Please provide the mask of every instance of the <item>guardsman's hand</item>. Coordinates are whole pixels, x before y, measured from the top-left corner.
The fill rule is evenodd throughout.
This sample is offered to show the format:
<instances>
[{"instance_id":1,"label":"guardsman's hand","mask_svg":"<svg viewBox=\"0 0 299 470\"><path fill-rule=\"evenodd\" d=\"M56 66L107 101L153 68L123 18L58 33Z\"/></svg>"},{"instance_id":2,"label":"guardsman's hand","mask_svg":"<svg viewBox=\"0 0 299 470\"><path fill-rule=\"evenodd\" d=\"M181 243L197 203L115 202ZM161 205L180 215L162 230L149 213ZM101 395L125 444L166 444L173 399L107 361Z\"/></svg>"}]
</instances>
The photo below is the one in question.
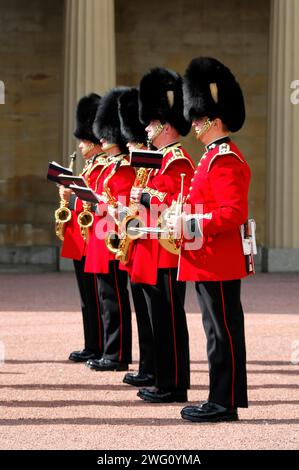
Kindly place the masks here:
<instances>
[{"instance_id":1,"label":"guardsman's hand","mask_svg":"<svg viewBox=\"0 0 299 470\"><path fill-rule=\"evenodd\" d=\"M172 213L171 213L167 216L166 220L166 224L169 231L173 238L177 239L181 238L182 233L183 215L184 214L178 215L176 215Z\"/></svg>"},{"instance_id":2,"label":"guardsman's hand","mask_svg":"<svg viewBox=\"0 0 299 470\"><path fill-rule=\"evenodd\" d=\"M134 187L134 186L131 188L130 199L137 203L139 203L142 195L143 189L138 187Z\"/></svg>"},{"instance_id":3,"label":"guardsman's hand","mask_svg":"<svg viewBox=\"0 0 299 470\"><path fill-rule=\"evenodd\" d=\"M72 191L69 189L68 189L61 185L59 188L59 194L60 198L68 202L69 202Z\"/></svg>"},{"instance_id":4,"label":"guardsman's hand","mask_svg":"<svg viewBox=\"0 0 299 470\"><path fill-rule=\"evenodd\" d=\"M107 210L108 210L108 214L115 220L117 219L118 215L119 208L118 207L114 207L110 205L108 205Z\"/></svg>"}]
</instances>

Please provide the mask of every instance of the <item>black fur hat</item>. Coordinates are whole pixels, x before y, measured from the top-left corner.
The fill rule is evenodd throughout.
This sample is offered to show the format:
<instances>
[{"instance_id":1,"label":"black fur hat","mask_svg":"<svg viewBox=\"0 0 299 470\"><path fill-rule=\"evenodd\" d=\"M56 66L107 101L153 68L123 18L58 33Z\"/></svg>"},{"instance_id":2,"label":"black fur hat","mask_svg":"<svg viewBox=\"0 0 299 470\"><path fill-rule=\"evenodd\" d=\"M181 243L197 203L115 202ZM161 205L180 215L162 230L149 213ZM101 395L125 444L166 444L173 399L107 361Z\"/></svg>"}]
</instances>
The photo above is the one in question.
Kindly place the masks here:
<instances>
[{"instance_id":1,"label":"black fur hat","mask_svg":"<svg viewBox=\"0 0 299 470\"><path fill-rule=\"evenodd\" d=\"M213 58L199 57L193 59L186 70L183 86L184 98L184 112L186 119L191 121L206 116L212 119L217 117L221 119L230 132L237 132L242 126L245 120L245 106L242 91L234 76L228 68L220 62Z\"/></svg>"},{"instance_id":2,"label":"black fur hat","mask_svg":"<svg viewBox=\"0 0 299 470\"><path fill-rule=\"evenodd\" d=\"M145 130L145 126L140 122L139 117L138 96L139 94L137 88L131 88L121 94L118 100L118 108L121 127L121 133L123 138L126 143L130 142L134 142L146 144L147 140L147 134Z\"/></svg>"},{"instance_id":3,"label":"black fur hat","mask_svg":"<svg viewBox=\"0 0 299 470\"><path fill-rule=\"evenodd\" d=\"M142 123L147 126L151 120L158 120L163 124L168 122L183 136L187 135L191 127L191 122L186 121L183 114L183 102L182 79L180 75L173 71L163 68L153 68L142 77L139 88L139 116Z\"/></svg>"},{"instance_id":4,"label":"black fur hat","mask_svg":"<svg viewBox=\"0 0 299 470\"><path fill-rule=\"evenodd\" d=\"M90 93L80 99L77 105L76 112L76 127L73 133L75 137L81 140L87 140L96 144L100 141L96 137L93 132L93 123L96 115L97 109L101 100L100 96L94 93Z\"/></svg>"},{"instance_id":5,"label":"black fur hat","mask_svg":"<svg viewBox=\"0 0 299 470\"><path fill-rule=\"evenodd\" d=\"M127 152L126 146L124 141L121 135L120 126L120 121L118 111L118 99L122 93L129 89L128 87L115 87L108 92L102 97L101 102L98 108L94 122L93 127L93 131L96 136L99 140L104 138L107 142L117 144L122 152Z\"/></svg>"}]
</instances>

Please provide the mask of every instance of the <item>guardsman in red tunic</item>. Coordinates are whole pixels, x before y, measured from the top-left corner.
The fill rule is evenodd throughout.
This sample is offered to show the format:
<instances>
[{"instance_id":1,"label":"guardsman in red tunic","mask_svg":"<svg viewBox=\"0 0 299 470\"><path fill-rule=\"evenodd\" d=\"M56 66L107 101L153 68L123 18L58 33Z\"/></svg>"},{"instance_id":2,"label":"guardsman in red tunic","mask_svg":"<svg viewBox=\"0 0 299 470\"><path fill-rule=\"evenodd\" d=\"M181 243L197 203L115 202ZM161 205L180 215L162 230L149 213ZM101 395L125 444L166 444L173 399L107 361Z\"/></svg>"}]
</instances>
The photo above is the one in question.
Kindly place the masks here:
<instances>
[{"instance_id":1,"label":"guardsman in red tunic","mask_svg":"<svg viewBox=\"0 0 299 470\"><path fill-rule=\"evenodd\" d=\"M115 254L108 250L105 240L110 230L117 230L115 224L107 214L107 203L99 204L97 217L91 233L86 256L85 272L96 273L97 277L101 302L104 335L103 354L101 359L92 359L87 362L88 367L96 371L127 370L132 357L131 311L127 284L128 280L127 272L119 269L119 263L115 258ZM124 204L128 202L131 188L135 178L135 171L129 164L126 152L126 147L121 137L118 110L118 98L127 88L119 87L111 90L103 97L97 112L93 128L95 134L100 141L105 152L108 156L106 165L100 173L97 182L97 193L106 197L107 201L113 203L121 197Z\"/></svg>"},{"instance_id":2,"label":"guardsman in red tunic","mask_svg":"<svg viewBox=\"0 0 299 470\"><path fill-rule=\"evenodd\" d=\"M129 270L132 282L141 283L146 297L154 338L155 376L155 387L151 389L140 389L137 395L146 402L186 402L190 379L189 348L188 334L184 304L186 283L177 281L178 256L167 251L162 247L157 238L150 236L136 241ZM139 114L141 122L145 125L149 141L164 154L161 169L151 170L145 188L132 188L131 195L132 199L146 207L148 215L148 223L155 227L155 210L162 205L169 207L173 201L177 199L181 185L181 173L185 174L184 192L186 192L194 171L193 162L179 142L179 136L188 134L191 126L183 117L182 79L177 73L163 68L155 68L144 75L140 83L139 94Z\"/></svg>"},{"instance_id":3,"label":"guardsman in red tunic","mask_svg":"<svg viewBox=\"0 0 299 470\"><path fill-rule=\"evenodd\" d=\"M137 323L139 347L139 366L138 373L133 373L129 372L124 375L123 382L138 387L154 385L154 376L155 372L154 357L154 342L153 333L144 292L140 283L131 282L131 288ZM146 150L147 134L145 130L145 126L139 121L138 100L139 91L135 88L130 88L119 97L118 104L122 136L130 152L133 150ZM136 174L137 183L142 184ZM139 170L145 173L145 178L148 170Z\"/></svg>"},{"instance_id":4,"label":"guardsman in red tunic","mask_svg":"<svg viewBox=\"0 0 299 470\"><path fill-rule=\"evenodd\" d=\"M69 201L68 207L72 212L72 216L70 221L66 225L64 236L64 240L61 252L62 257L73 259L75 272L80 295L83 320L84 336L84 349L80 351L74 351L70 354L69 359L75 362L85 362L89 359L101 357L103 348L103 330L101 320L101 312L100 303L97 286L97 280L95 275L84 272L87 243L83 238L77 221L79 213L83 210L82 201L75 198L71 191L61 186L60 189L60 194L62 198ZM101 169L105 164L105 155L99 141L95 136L92 129L93 123L101 97L93 93L81 98L78 103L76 111L76 128L73 135L80 140L79 147L86 164L81 174L85 178L87 185L96 190L96 180Z\"/></svg>"},{"instance_id":5,"label":"guardsman in red tunic","mask_svg":"<svg viewBox=\"0 0 299 470\"><path fill-rule=\"evenodd\" d=\"M245 108L241 88L228 68L214 58L194 58L187 69L184 82L184 103L185 116L192 121L198 139L206 146L206 150L199 163L186 200L191 206L191 214L184 216L185 222L194 239L186 235L180 259L179 279L195 281L197 295L202 314L203 324L206 334L210 381L210 392L207 400L198 406L187 406L180 412L183 418L191 421L204 422L233 421L238 419L237 407L248 407L247 392L245 338L244 333L244 317L240 297L241 278L247 275L245 258L243 251L240 226L246 222L248 215L248 193L251 173L248 164L239 149L229 138L229 132L237 132L242 126L245 119ZM175 227L178 221L173 217L171 222ZM195 244L200 240L200 246Z\"/></svg>"}]
</instances>

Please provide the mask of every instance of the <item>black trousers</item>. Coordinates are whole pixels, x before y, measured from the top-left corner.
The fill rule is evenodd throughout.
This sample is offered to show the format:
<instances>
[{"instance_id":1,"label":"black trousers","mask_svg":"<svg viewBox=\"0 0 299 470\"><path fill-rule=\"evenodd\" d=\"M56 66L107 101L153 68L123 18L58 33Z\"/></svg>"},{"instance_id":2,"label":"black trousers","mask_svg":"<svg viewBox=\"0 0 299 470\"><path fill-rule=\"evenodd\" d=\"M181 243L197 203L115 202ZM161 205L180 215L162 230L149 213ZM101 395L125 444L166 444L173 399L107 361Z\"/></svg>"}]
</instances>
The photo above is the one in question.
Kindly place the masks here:
<instances>
[{"instance_id":1,"label":"black trousers","mask_svg":"<svg viewBox=\"0 0 299 470\"><path fill-rule=\"evenodd\" d=\"M207 351L209 367L210 385L209 401L217 403L229 408L248 407L246 367L246 354L244 328L244 316L240 298L241 280L233 280L235 281L209 282L195 282L196 290L202 314L203 325L207 339Z\"/></svg>"},{"instance_id":2,"label":"black trousers","mask_svg":"<svg viewBox=\"0 0 299 470\"><path fill-rule=\"evenodd\" d=\"M142 284L139 284L131 282L131 288L137 323L139 348L139 372L155 374L154 344L153 332L149 315L147 303Z\"/></svg>"},{"instance_id":3,"label":"black trousers","mask_svg":"<svg viewBox=\"0 0 299 470\"><path fill-rule=\"evenodd\" d=\"M79 290L83 320L84 340L84 348L99 355L101 355L103 351L103 328L101 316L101 309L99 296L98 294L97 279L95 274L88 273L84 273L85 257L82 257L81 261L73 260L76 277Z\"/></svg>"},{"instance_id":4,"label":"black trousers","mask_svg":"<svg viewBox=\"0 0 299 470\"><path fill-rule=\"evenodd\" d=\"M156 386L161 389L167 389L172 390L179 389L184 390L190 387L189 339L184 304L186 287L186 283L176 281L177 273L177 269L158 269L158 276L156 286L142 284L146 299L153 331Z\"/></svg>"},{"instance_id":5,"label":"black trousers","mask_svg":"<svg viewBox=\"0 0 299 470\"><path fill-rule=\"evenodd\" d=\"M118 269L119 262L112 260L109 264L109 274L97 274L98 284L102 310L103 331L104 336L103 349L103 357L115 361L126 363L132 363L132 339L131 316L131 310L128 289L128 276L126 272Z\"/></svg>"}]
</instances>

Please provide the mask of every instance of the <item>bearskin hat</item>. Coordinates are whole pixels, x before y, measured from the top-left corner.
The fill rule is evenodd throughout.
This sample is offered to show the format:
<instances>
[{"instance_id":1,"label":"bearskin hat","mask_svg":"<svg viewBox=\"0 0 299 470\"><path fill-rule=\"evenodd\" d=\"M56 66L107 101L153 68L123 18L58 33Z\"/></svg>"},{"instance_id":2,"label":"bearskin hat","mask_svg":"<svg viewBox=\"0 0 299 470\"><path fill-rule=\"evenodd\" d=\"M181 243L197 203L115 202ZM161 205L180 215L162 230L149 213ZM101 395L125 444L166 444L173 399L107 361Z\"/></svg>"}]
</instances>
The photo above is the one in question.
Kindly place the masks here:
<instances>
[{"instance_id":1,"label":"bearskin hat","mask_svg":"<svg viewBox=\"0 0 299 470\"><path fill-rule=\"evenodd\" d=\"M150 70L142 77L139 88L139 116L142 123L146 126L153 120L158 120L163 124L168 122L183 136L187 135L191 127L191 122L186 121L183 114L183 101L182 80L181 76L174 71L159 67Z\"/></svg>"},{"instance_id":2,"label":"bearskin hat","mask_svg":"<svg viewBox=\"0 0 299 470\"><path fill-rule=\"evenodd\" d=\"M81 140L87 140L96 144L100 141L96 137L93 132L93 123L96 115L97 109L101 100L100 96L94 93L90 93L80 99L77 105L76 112L76 127L73 133L75 137Z\"/></svg>"},{"instance_id":3,"label":"bearskin hat","mask_svg":"<svg viewBox=\"0 0 299 470\"><path fill-rule=\"evenodd\" d=\"M145 126L140 122L139 117L138 95L139 95L137 88L132 87L120 95L118 102L118 107L121 129L121 133L123 138L126 143L130 142L134 142L146 144L147 138L147 134L145 130Z\"/></svg>"},{"instance_id":4,"label":"bearskin hat","mask_svg":"<svg viewBox=\"0 0 299 470\"><path fill-rule=\"evenodd\" d=\"M234 76L228 68L216 59L204 57L193 58L186 71L183 84L184 102L184 112L185 118L191 121L206 116L211 119L220 118L230 132L237 132L242 126L245 120L245 105L242 91Z\"/></svg>"},{"instance_id":5,"label":"bearskin hat","mask_svg":"<svg viewBox=\"0 0 299 470\"><path fill-rule=\"evenodd\" d=\"M126 148L125 143L121 135L119 114L118 113L118 99L123 93L129 89L129 87L115 87L108 92L102 97L101 102L98 108L94 122L93 127L93 131L96 136L99 140L104 139L111 143L117 144L122 152L126 152Z\"/></svg>"}]
</instances>

